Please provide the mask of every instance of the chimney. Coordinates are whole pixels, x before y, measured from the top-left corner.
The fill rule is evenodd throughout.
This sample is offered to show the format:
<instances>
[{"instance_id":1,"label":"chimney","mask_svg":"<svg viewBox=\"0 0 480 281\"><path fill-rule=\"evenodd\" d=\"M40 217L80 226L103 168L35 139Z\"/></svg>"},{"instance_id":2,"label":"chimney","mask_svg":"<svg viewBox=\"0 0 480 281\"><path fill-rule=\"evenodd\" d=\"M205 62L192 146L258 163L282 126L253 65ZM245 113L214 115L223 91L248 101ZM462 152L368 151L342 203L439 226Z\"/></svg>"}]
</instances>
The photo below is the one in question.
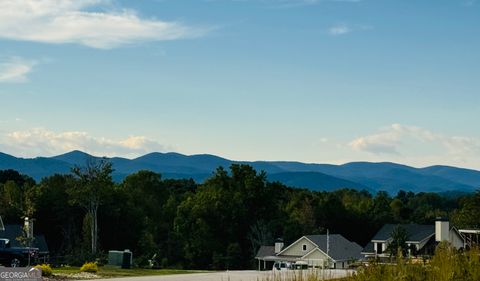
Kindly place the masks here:
<instances>
[{"instance_id":1,"label":"chimney","mask_svg":"<svg viewBox=\"0 0 480 281\"><path fill-rule=\"evenodd\" d=\"M277 238L275 242L275 254L277 254L282 251L282 248L283 250L284 244L283 239L279 238Z\"/></svg>"},{"instance_id":2,"label":"chimney","mask_svg":"<svg viewBox=\"0 0 480 281\"><path fill-rule=\"evenodd\" d=\"M437 242L444 241L448 241L449 239L449 232L450 228L448 219L442 217L438 217L436 218L435 227L435 237Z\"/></svg>"}]
</instances>

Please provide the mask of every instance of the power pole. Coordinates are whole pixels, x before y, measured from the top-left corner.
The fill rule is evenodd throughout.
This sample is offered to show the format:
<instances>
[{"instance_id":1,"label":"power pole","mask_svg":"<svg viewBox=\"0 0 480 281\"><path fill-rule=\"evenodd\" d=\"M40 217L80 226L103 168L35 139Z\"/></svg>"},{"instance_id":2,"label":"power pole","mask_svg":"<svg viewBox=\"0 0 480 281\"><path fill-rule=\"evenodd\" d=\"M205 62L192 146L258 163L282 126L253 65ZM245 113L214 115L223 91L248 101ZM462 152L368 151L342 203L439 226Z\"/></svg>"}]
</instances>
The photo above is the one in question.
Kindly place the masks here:
<instances>
[{"instance_id":1,"label":"power pole","mask_svg":"<svg viewBox=\"0 0 480 281\"><path fill-rule=\"evenodd\" d=\"M328 260L327 265L329 269L330 267L330 260L329 251L330 247L329 243L330 245L329 233L329 229L327 229L327 238L326 236L327 244L327 248L326 252L327 256L327 262Z\"/></svg>"}]
</instances>

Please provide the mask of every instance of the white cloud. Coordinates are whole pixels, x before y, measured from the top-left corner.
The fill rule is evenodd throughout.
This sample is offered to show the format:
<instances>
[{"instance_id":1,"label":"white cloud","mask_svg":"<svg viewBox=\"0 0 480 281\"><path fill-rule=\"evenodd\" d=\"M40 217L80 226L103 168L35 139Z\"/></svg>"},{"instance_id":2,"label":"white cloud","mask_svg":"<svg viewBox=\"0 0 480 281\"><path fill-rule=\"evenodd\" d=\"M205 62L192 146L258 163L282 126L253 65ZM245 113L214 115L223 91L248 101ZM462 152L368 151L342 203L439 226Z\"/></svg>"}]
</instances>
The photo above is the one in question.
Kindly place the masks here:
<instances>
[{"instance_id":1,"label":"white cloud","mask_svg":"<svg viewBox=\"0 0 480 281\"><path fill-rule=\"evenodd\" d=\"M367 152L374 155L385 157L389 155L399 160L403 159L410 162L422 163L422 159L446 163L463 165L478 166L478 160L480 157L480 139L478 138L459 136L449 136L431 131L420 127L394 124L388 127L380 129L377 133L356 138L349 143L349 147L356 151L363 152Z\"/></svg>"},{"instance_id":2,"label":"white cloud","mask_svg":"<svg viewBox=\"0 0 480 281\"><path fill-rule=\"evenodd\" d=\"M329 34L336 36L341 35L343 35L351 32L352 30L348 25L344 24L338 24L333 26L328 29Z\"/></svg>"},{"instance_id":3,"label":"white cloud","mask_svg":"<svg viewBox=\"0 0 480 281\"><path fill-rule=\"evenodd\" d=\"M141 19L135 11L127 9L113 9L109 0L0 0L0 38L16 40L60 44L67 43L75 43L95 48L108 49L127 44L144 41L152 41L171 40L196 37L204 35L208 30L204 28L194 28L178 22L170 22L153 19Z\"/></svg>"},{"instance_id":4,"label":"white cloud","mask_svg":"<svg viewBox=\"0 0 480 281\"><path fill-rule=\"evenodd\" d=\"M11 82L16 83L27 82L27 76L32 70L36 63L35 61L31 61L18 57L12 57L0 62L0 83Z\"/></svg>"},{"instance_id":5,"label":"white cloud","mask_svg":"<svg viewBox=\"0 0 480 281\"><path fill-rule=\"evenodd\" d=\"M357 24L353 24L339 23L341 24L336 24L327 29L327 31L330 35L335 36L345 35L353 32L366 31L372 30L374 28L370 25Z\"/></svg>"},{"instance_id":6,"label":"white cloud","mask_svg":"<svg viewBox=\"0 0 480 281\"><path fill-rule=\"evenodd\" d=\"M0 150L4 152L23 157L50 156L60 154L74 150L80 150L98 156L112 156L135 157L147 153L157 151L164 151L169 148L155 141L143 136L131 136L122 140L115 140L102 137L98 137L92 136L85 132L75 131L59 132L59 133L42 128L35 128L30 130L10 132L0 138Z\"/></svg>"}]
</instances>

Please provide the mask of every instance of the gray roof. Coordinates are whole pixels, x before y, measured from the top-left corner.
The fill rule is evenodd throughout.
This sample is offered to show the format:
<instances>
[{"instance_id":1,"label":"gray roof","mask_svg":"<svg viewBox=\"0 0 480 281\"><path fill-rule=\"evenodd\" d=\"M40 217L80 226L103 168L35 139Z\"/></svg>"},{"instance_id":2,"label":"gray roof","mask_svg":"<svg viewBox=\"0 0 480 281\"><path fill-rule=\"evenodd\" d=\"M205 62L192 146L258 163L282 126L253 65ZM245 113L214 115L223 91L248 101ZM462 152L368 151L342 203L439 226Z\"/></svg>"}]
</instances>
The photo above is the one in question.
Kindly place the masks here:
<instances>
[{"instance_id":1,"label":"gray roof","mask_svg":"<svg viewBox=\"0 0 480 281\"><path fill-rule=\"evenodd\" d=\"M427 238L435 233L435 225L406 224L387 224L382 227L372 239L372 240L376 240L385 241L389 239L394 229L398 226L402 227L406 230L408 238L406 240L411 241L419 242Z\"/></svg>"},{"instance_id":2,"label":"gray roof","mask_svg":"<svg viewBox=\"0 0 480 281\"><path fill-rule=\"evenodd\" d=\"M273 246L261 246L257 253L255 257L258 258L262 258L270 256L275 256L275 247Z\"/></svg>"},{"instance_id":3,"label":"gray roof","mask_svg":"<svg viewBox=\"0 0 480 281\"><path fill-rule=\"evenodd\" d=\"M362 257L361 255L362 247L355 242L351 242L339 234L330 234L329 237L329 251L328 255L333 259L338 261L339 260L358 259ZM307 235L309 236L304 236L317 245L318 248L325 253L327 252L327 235Z\"/></svg>"},{"instance_id":4,"label":"gray roof","mask_svg":"<svg viewBox=\"0 0 480 281\"><path fill-rule=\"evenodd\" d=\"M8 239L10 242L11 247L21 247L21 245L17 239L17 237L22 236L23 234L23 230L21 225L5 225L5 229L4 231L0 230L0 238ZM34 248L38 248L41 253L46 253L48 252L48 248L47 244L43 235L36 235L32 245Z\"/></svg>"},{"instance_id":5,"label":"gray roof","mask_svg":"<svg viewBox=\"0 0 480 281\"><path fill-rule=\"evenodd\" d=\"M374 244L371 242L370 242L363 248L362 253L372 253L376 252L374 250Z\"/></svg>"}]
</instances>

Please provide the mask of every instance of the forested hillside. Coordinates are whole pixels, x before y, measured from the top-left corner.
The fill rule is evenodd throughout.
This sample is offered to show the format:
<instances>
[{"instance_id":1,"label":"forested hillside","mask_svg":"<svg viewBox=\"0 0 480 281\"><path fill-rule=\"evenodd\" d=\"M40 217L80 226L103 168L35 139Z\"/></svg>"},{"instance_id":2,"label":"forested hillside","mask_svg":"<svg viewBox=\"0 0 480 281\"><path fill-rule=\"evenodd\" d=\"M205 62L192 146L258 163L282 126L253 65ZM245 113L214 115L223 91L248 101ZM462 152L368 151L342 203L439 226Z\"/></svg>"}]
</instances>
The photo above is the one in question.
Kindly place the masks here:
<instances>
[{"instance_id":1,"label":"forested hillside","mask_svg":"<svg viewBox=\"0 0 480 281\"><path fill-rule=\"evenodd\" d=\"M385 192L379 192L373 195L367 191L345 189L329 192L319 192L288 187L280 183L267 181L267 174L258 172L249 165L233 164L228 171L222 168L217 169L213 176L200 185L191 180L162 179L161 175L150 171L140 171L128 176L120 183L114 183L110 163L96 160L84 167L78 167L68 174L49 176L37 183L29 177L12 170L0 171L0 213L5 224L21 223L22 216L35 217L35 232L45 234L53 258L60 256L68 263L77 264L103 256L111 249L121 250L128 249L133 251L136 264L142 266L156 254L155 265L161 267L198 268L203 269L250 268L254 266L253 256L260 245L272 243L279 236L289 243L306 234L339 233L363 246L384 223L432 223L436 216L449 216L453 223L460 227L480 226L480 192L456 198L449 198L433 193L417 193L398 191L396 196L390 196ZM91 228L95 221L94 215L98 217L98 245L92 248ZM100 206L94 213L88 205L94 201Z\"/></svg>"},{"instance_id":2,"label":"forested hillside","mask_svg":"<svg viewBox=\"0 0 480 281\"><path fill-rule=\"evenodd\" d=\"M117 157L108 158L113 168L112 179L117 183L122 182L128 175L144 170L160 173L164 179L192 179L201 184L212 175L218 167L229 168L232 164L249 165L257 171L264 171L268 173L268 180L280 182L291 187L306 188L316 191L331 191L345 188L360 190L366 189L371 192L385 191L394 196L399 189L415 192L471 192L480 187L480 171L446 166L432 166L424 168L419 168L388 162L375 163L369 162L353 162L340 165L322 164L311 164L296 162L281 162L257 161L251 162L230 160L210 154L186 155L175 153L161 153L155 152L133 159L129 159ZM0 170L12 169L28 175L38 181L58 173L62 174L67 173L75 166L82 165L89 159L102 159L80 151L73 151L68 153L52 157L20 158L5 154L0 152Z\"/></svg>"}]
</instances>

